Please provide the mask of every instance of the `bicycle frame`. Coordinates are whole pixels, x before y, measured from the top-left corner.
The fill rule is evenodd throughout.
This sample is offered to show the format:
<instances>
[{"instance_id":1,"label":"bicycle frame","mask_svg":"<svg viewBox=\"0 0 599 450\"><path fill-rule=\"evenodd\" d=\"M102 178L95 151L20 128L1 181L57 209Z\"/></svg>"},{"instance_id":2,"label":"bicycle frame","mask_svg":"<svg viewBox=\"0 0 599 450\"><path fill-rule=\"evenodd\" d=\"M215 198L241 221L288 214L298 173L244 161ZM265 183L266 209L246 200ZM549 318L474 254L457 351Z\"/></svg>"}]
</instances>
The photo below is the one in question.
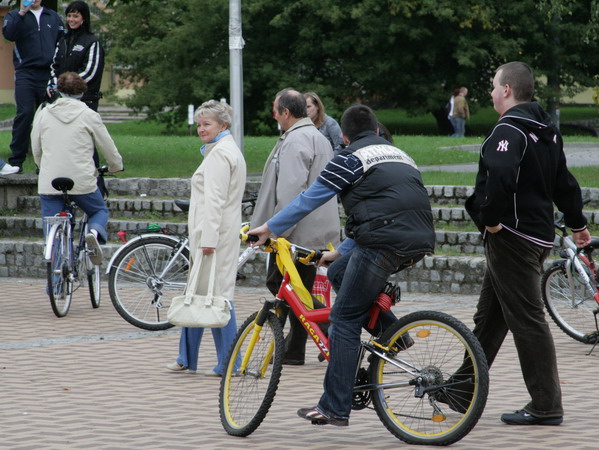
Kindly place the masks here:
<instances>
[{"instance_id":1,"label":"bicycle frame","mask_svg":"<svg viewBox=\"0 0 599 450\"><path fill-rule=\"evenodd\" d=\"M256 319L256 328L251 339L250 348L253 348L253 344L259 333L267 312L271 309L277 309L277 302L285 302L292 310L326 360L330 360L330 345L328 336L323 332L319 324L329 321L331 306L317 309L309 309L294 288L289 270L295 271L291 258L281 258L285 271L281 285L275 298L266 302ZM362 342L362 347L370 352L375 353L389 362L409 372L414 367L398 365L398 361L389 359L376 349L387 351L388 349L374 341ZM286 245L280 245L280 242L287 243L286 239L280 238L276 241L272 240L268 246L272 252L276 249L278 258L278 253L288 251ZM308 263L312 259L317 259L314 252L310 250L310 254L301 262ZM244 360L240 369L243 373L247 365L247 360ZM290 254L299 247L292 244ZM251 355L251 350L246 353ZM264 359L269 359L269 355Z\"/></svg>"},{"instance_id":2,"label":"bicycle frame","mask_svg":"<svg viewBox=\"0 0 599 450\"><path fill-rule=\"evenodd\" d=\"M599 306L599 288L597 285L597 279L593 280L589 275L589 272L593 277L597 277L597 269L593 260L584 253L584 248L579 249L569 236L565 233L565 228L558 227L563 233L562 239L564 248L560 254L564 259L565 267L570 290L573 308L577 306L575 296L575 286L574 273L579 275L583 284Z\"/></svg>"}]
</instances>

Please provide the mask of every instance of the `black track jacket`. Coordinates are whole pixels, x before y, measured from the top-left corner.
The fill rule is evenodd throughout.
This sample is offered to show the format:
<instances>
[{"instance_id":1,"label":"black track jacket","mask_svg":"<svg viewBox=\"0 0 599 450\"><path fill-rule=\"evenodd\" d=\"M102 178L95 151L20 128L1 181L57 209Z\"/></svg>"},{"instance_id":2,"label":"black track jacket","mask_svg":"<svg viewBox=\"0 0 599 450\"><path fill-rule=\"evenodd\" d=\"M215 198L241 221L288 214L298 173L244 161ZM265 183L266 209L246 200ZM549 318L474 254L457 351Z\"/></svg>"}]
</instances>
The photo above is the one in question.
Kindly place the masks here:
<instances>
[{"instance_id":1,"label":"black track jacket","mask_svg":"<svg viewBox=\"0 0 599 450\"><path fill-rule=\"evenodd\" d=\"M527 102L515 106L504 113L482 144L474 194L466 202L466 210L483 233L485 226L495 226L500 224L508 230L543 247L552 247L555 235L553 203L564 213L566 225L576 231L582 230L586 225L586 219L582 212L583 205L581 191L577 182L567 169L562 138L559 132L551 122L548 114L535 102Z\"/></svg>"},{"instance_id":2,"label":"black track jacket","mask_svg":"<svg viewBox=\"0 0 599 450\"><path fill-rule=\"evenodd\" d=\"M86 81L88 88L81 101L98 101L101 82L104 65L104 52L98 38L93 34L81 29L75 31L69 30L59 41L55 52L51 69L51 83L56 85L58 76L65 72L70 71L77 73Z\"/></svg>"}]
</instances>

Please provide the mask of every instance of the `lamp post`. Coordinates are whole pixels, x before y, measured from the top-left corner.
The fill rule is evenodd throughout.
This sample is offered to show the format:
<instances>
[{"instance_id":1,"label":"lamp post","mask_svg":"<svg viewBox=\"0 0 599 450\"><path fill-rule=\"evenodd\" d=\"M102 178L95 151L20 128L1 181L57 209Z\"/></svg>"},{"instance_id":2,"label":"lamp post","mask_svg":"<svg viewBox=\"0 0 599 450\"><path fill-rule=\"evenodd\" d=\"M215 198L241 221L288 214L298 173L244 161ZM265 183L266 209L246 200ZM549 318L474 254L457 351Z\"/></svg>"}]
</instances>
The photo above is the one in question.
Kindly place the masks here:
<instances>
[{"instance_id":1,"label":"lamp post","mask_svg":"<svg viewBox=\"0 0 599 450\"><path fill-rule=\"evenodd\" d=\"M233 114L232 133L235 140L243 153L243 138L244 134L243 123L243 70L242 51L244 43L242 36L241 7L241 0L229 0L229 40L230 62L230 89L231 105L233 109Z\"/></svg>"}]
</instances>

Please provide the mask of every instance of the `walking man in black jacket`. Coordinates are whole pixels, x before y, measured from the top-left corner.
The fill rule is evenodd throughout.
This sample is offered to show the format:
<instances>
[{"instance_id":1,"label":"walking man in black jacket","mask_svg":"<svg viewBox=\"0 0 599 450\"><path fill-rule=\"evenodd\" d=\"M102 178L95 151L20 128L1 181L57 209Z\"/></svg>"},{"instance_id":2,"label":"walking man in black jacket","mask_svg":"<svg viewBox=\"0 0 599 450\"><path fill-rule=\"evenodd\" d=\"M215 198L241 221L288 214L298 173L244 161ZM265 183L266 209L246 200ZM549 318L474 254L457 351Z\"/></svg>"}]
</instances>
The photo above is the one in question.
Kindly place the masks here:
<instances>
[{"instance_id":1,"label":"walking man in black jacket","mask_svg":"<svg viewBox=\"0 0 599 450\"><path fill-rule=\"evenodd\" d=\"M36 109L46 98L46 87L50 74L50 67L57 43L63 33L63 23L55 11L41 6L41 0L22 0L19 9L9 12L4 20L2 31L5 39L15 42L13 60L15 71L15 100L17 109L12 131L12 140L10 146L12 153L9 159L10 165L18 167L20 172L29 149L31 126Z\"/></svg>"},{"instance_id":2,"label":"walking man in black jacket","mask_svg":"<svg viewBox=\"0 0 599 450\"><path fill-rule=\"evenodd\" d=\"M580 246L590 243L590 235L586 227L581 191L577 182L567 169L562 138L546 112L535 102L531 101L534 89L534 78L531 68L522 62L510 62L499 67L493 80L492 101L500 118L482 145L474 195L467 200L466 208L483 234L487 265L477 309L474 317L475 327L474 332L483 346L490 367L508 331L512 331L523 375L531 400L522 410L500 416L503 422L512 425L560 425L564 419L554 343L544 315L540 286L543 263L554 243L553 203L564 213L566 225L572 229L575 242Z\"/></svg>"}]
</instances>

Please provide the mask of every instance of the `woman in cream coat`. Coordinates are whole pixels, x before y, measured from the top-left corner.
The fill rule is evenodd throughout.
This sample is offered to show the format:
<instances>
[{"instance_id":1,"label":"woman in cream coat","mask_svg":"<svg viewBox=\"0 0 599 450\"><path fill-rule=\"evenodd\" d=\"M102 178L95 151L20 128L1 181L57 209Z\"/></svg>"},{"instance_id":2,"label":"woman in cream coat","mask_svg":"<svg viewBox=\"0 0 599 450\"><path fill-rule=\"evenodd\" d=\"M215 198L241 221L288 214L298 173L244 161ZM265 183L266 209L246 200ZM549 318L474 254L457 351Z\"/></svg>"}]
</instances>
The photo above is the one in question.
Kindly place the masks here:
<instances>
[{"instance_id":1,"label":"woman in cream coat","mask_svg":"<svg viewBox=\"0 0 599 450\"><path fill-rule=\"evenodd\" d=\"M232 118L232 108L226 104L211 100L202 104L195 112L195 120L198 126L198 135L205 144L201 149L204 160L191 178L191 196L188 222L192 264L197 264L202 257L201 273L197 285L187 287L197 294L206 295L212 258L216 258L216 278L214 286L214 294L224 296L232 302L236 278L240 243L239 238L239 231L241 224L241 204L246 182L246 166L245 161L229 130ZM195 373L197 369L199 348L204 328L182 328L179 347L179 355L176 361L167 365L168 369L178 372ZM234 308L232 308L230 322L224 328L211 328L216 347L218 363L215 367L204 372L207 376L222 376L226 359L236 333L236 322Z\"/></svg>"}]
</instances>

